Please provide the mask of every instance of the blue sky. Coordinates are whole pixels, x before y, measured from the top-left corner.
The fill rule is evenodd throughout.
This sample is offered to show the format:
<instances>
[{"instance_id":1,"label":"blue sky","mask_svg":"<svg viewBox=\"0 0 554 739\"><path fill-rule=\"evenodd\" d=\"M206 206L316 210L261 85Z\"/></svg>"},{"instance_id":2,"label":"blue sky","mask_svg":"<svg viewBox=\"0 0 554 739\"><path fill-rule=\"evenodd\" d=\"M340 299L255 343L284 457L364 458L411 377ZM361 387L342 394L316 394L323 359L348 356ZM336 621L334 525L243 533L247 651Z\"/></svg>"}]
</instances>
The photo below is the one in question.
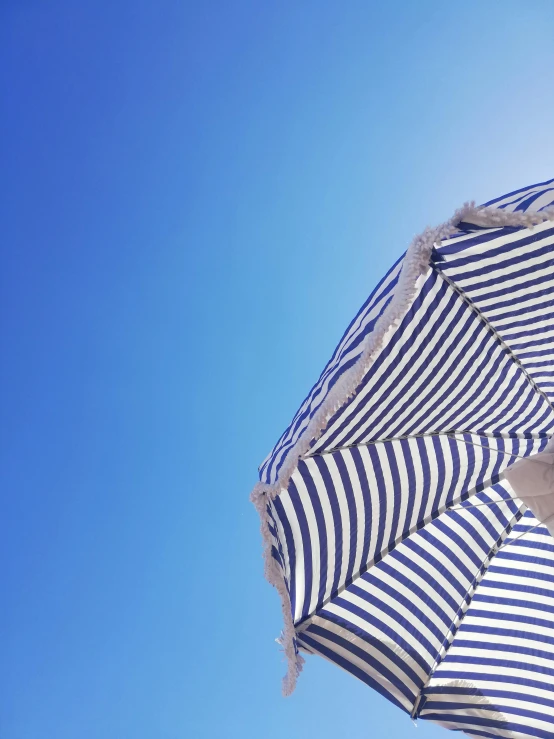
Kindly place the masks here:
<instances>
[{"instance_id":1,"label":"blue sky","mask_svg":"<svg viewBox=\"0 0 554 739\"><path fill-rule=\"evenodd\" d=\"M293 698L279 696L284 664L274 638L281 631L278 596L263 579L258 519L247 498L259 463L277 439L327 360L343 330L378 280L423 226L443 221L466 199L485 200L554 175L552 71L554 67L554 4L549 0L486 2L294 2L130 2L6 0L0 5L1 155L2 162L0 315L2 356L1 489L0 736L5 739L259 739L447 737L446 730L420 722L415 735L411 720L351 676L317 658L309 659Z\"/></svg>"}]
</instances>

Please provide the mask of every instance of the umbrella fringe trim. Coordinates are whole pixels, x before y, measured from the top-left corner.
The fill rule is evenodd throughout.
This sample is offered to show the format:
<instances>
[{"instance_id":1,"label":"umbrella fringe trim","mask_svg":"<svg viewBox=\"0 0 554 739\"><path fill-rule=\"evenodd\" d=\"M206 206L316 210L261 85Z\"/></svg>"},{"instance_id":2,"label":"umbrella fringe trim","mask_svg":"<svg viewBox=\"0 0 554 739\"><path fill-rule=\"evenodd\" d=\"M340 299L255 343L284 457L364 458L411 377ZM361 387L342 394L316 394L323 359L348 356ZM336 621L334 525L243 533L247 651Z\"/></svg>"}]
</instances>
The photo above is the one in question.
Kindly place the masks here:
<instances>
[{"instance_id":1,"label":"umbrella fringe trim","mask_svg":"<svg viewBox=\"0 0 554 739\"><path fill-rule=\"evenodd\" d=\"M296 633L292 615L292 609L289 591L282 571L272 554L272 545L268 507L269 502L264 492L264 487L260 482L252 492L251 497L260 517L261 531L263 546L264 574L266 579L277 591L280 597L283 620L283 630L277 641L282 648L287 662L287 671L282 680L282 692L285 697L291 695L295 688L297 679L305 661L299 652L296 640Z\"/></svg>"},{"instance_id":2,"label":"umbrella fringe trim","mask_svg":"<svg viewBox=\"0 0 554 739\"><path fill-rule=\"evenodd\" d=\"M428 271L433 248L453 233L459 223L464 222L491 228L510 226L531 228L548 220L554 220L554 207L549 207L537 212L510 212L492 207L476 206L474 202L469 202L455 212L451 218L436 228L428 227L412 241L405 255L397 285L390 303L377 321L372 332L366 335L358 361L337 381L315 413L299 438L286 454L276 481L272 483L257 482L249 497L260 515L266 580L276 588L280 596L284 622L283 632L279 640L287 661L287 672L283 680L283 695L289 695L293 692L304 661L298 650L288 587L283 573L272 555L272 545L267 506L288 484L297 467L299 460L309 451L312 441L318 439L335 413L354 395L360 383L382 346L387 333L398 324L409 308L416 294L418 279Z\"/></svg>"}]
</instances>

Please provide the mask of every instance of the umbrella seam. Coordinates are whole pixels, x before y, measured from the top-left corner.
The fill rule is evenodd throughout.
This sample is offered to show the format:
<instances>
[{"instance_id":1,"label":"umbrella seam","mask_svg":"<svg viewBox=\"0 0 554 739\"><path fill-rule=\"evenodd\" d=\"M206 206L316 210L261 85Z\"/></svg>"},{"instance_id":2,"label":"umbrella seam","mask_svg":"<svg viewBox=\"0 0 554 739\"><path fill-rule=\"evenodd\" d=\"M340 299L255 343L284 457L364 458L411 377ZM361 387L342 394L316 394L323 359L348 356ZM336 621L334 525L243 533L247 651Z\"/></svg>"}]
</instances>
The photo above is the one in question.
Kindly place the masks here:
<instances>
[{"instance_id":1,"label":"umbrella seam","mask_svg":"<svg viewBox=\"0 0 554 739\"><path fill-rule=\"evenodd\" d=\"M542 396L553 413L554 413L554 407L547 394L541 390L519 359L479 308L464 291L452 280L433 264L434 270L466 303L470 308L481 320L485 325L489 331L524 375L531 386L536 393Z\"/></svg>"},{"instance_id":2,"label":"umbrella seam","mask_svg":"<svg viewBox=\"0 0 554 739\"><path fill-rule=\"evenodd\" d=\"M309 459L318 456L322 456L340 451L384 443L414 439L441 436L446 436L450 438L454 435L461 435L465 434L490 439L503 439L507 440L514 439L527 439L531 440L543 438L550 438L540 434L532 435L509 435L480 433L475 431L461 430L459 431L451 430L449 431L438 431L381 439L371 440L363 442L311 453L304 456L300 459ZM467 444L472 444L475 446L482 446L463 440ZM520 458L518 456L506 451L505 453ZM496 449L492 451L502 452L503 450ZM483 447L481 447L487 449L492 449L492 447Z\"/></svg>"},{"instance_id":3,"label":"umbrella seam","mask_svg":"<svg viewBox=\"0 0 554 739\"><path fill-rule=\"evenodd\" d=\"M392 542L389 546L385 547L379 555L370 560L354 574L349 579L348 583L344 584L325 600L311 613L295 624L295 633L302 633L309 627L311 621L319 612L351 586L375 565L384 560L387 555L393 551L408 538L443 514L448 512L456 506L468 501L473 496L484 491L501 481L501 472L483 483L483 489L477 492L477 487L467 493L459 496L454 500L447 504L442 505L408 530ZM492 501L492 504L497 503L516 501L514 498Z\"/></svg>"},{"instance_id":4,"label":"umbrella seam","mask_svg":"<svg viewBox=\"0 0 554 739\"><path fill-rule=\"evenodd\" d=\"M428 687L433 676L436 670L441 663L453 642L456 635L471 604L473 598L479 585L486 573L494 557L502 546L504 542L510 534L514 526L520 521L524 514L524 505L521 506L491 548L485 560L481 566L466 593L453 620L449 630L450 633L446 636L440 649L426 681L420 690L413 707L411 716L412 720L417 718L421 709L420 706L424 690Z\"/></svg>"}]
</instances>

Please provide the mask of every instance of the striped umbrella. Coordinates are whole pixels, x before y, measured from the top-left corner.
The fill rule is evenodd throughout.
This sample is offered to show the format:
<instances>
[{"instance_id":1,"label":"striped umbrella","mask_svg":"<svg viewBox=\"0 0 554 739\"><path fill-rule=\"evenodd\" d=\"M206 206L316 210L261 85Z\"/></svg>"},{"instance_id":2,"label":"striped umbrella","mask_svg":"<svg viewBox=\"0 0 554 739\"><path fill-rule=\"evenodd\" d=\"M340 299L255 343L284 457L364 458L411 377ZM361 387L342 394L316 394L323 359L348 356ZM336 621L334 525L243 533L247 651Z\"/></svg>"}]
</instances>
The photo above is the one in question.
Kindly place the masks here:
<instances>
[{"instance_id":1,"label":"striped umbrella","mask_svg":"<svg viewBox=\"0 0 554 739\"><path fill-rule=\"evenodd\" d=\"M281 642L289 664L283 692L291 693L304 660L300 653L319 654L350 672L409 714L478 737L554 737L554 539L554 447L547 447L554 431L554 188L553 180L511 193L481 206L466 205L441 227L424 231L386 275L351 323L316 384L262 466L252 498L260 514L266 554L266 576L280 593L284 620Z\"/></svg>"}]
</instances>

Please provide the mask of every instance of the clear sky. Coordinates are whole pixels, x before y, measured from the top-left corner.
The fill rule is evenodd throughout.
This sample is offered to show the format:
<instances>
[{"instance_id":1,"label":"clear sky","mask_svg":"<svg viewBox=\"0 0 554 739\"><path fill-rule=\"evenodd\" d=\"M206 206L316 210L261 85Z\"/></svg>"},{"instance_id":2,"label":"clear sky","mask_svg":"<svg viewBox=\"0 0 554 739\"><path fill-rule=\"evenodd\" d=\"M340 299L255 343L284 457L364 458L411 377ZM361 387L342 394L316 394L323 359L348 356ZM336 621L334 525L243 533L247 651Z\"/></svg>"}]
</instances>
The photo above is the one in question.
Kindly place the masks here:
<instances>
[{"instance_id":1,"label":"clear sky","mask_svg":"<svg viewBox=\"0 0 554 739\"><path fill-rule=\"evenodd\" d=\"M552 0L399 2L301 0L216 2L4 0L0 4L1 304L0 727L0 739L384 739L447 737L447 731L420 721L416 735L409 718L348 674L316 657L310 657L292 698L279 696L284 664L274 639L281 629L278 596L263 579L258 520L248 497L259 463L277 439L327 360L343 330L378 280L423 226L443 221L466 199L485 200L554 175L554 4Z\"/></svg>"}]
</instances>

